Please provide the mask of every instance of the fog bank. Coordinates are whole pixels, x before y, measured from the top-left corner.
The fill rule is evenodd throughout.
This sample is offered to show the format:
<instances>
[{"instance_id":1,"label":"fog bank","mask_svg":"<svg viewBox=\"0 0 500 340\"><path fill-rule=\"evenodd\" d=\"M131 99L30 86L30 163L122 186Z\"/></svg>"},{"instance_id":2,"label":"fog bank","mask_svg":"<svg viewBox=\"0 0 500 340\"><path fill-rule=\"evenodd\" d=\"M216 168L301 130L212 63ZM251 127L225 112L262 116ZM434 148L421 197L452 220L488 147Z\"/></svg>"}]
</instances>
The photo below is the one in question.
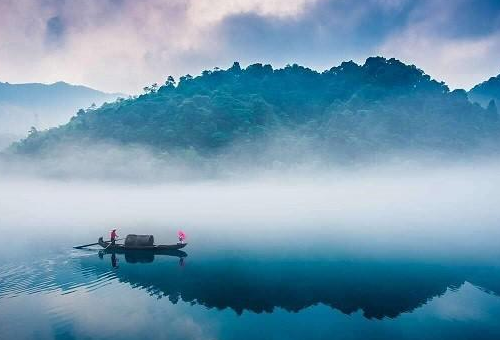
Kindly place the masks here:
<instances>
[{"instance_id":1,"label":"fog bank","mask_svg":"<svg viewBox=\"0 0 500 340\"><path fill-rule=\"evenodd\" d=\"M497 153L491 149L491 145L479 146L468 152L423 149L419 150L400 150L396 149L373 151L333 150L321 144L318 140L298 137L294 132L277 132L271 137L250 143L236 142L229 147L210 152L188 148L173 149L169 151L161 151L142 145L120 145L115 142L76 141L60 141L56 147L45 148L33 153L23 153L15 151L15 146L0 154L0 176L22 180L34 178L56 180L79 180L109 183L171 183L213 180L243 180L267 178L280 178L284 176L311 178L322 176L330 177L339 173L372 173L379 170L409 173L439 168L481 167L485 164L497 163L496 158Z\"/></svg>"},{"instance_id":2,"label":"fog bank","mask_svg":"<svg viewBox=\"0 0 500 340\"><path fill-rule=\"evenodd\" d=\"M422 165L418 166L390 165L346 170L287 173L278 176L270 171L248 179L236 178L156 183L110 182L78 180L51 180L36 178L5 177L0 178L0 229L5 235L18 234L19 230L29 230L35 234L44 233L48 235L66 233L92 239L107 232L111 226L118 227L122 233L166 233L173 235L178 228L182 228L199 240L265 240L269 242L277 240L341 242L348 240L363 244L398 244L402 247L417 244L437 248L443 245L455 245L462 248L494 249L498 243L500 215L498 207L500 200L500 162L484 162L475 164Z\"/></svg>"}]
</instances>

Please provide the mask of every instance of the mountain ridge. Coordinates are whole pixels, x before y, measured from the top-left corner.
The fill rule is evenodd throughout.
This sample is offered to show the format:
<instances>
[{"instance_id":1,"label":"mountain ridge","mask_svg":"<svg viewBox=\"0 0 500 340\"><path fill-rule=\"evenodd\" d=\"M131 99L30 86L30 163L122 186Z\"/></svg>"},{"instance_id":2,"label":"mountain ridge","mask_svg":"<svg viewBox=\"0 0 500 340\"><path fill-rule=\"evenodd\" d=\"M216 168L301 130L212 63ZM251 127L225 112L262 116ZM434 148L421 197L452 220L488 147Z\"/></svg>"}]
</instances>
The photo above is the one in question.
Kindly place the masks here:
<instances>
[{"instance_id":1,"label":"mountain ridge","mask_svg":"<svg viewBox=\"0 0 500 340\"><path fill-rule=\"evenodd\" d=\"M81 108L87 108L93 104L100 105L107 101L113 101L122 95L117 93L106 93L81 85L74 85L60 81L52 84L34 83L13 84L8 82L0 82L0 148L14 141L24 137L32 126L40 130L56 126L65 123Z\"/></svg>"},{"instance_id":2,"label":"mountain ridge","mask_svg":"<svg viewBox=\"0 0 500 340\"><path fill-rule=\"evenodd\" d=\"M161 151L192 150L201 155L218 154L237 144L242 152L264 140L274 137L279 130L291 131L296 140L312 139L315 149L348 156L399 149L461 151L484 145L495 145L500 136L500 125L496 109L488 110L470 102L466 90L450 90L446 84L433 79L414 65L407 65L393 58L370 57L361 66L350 60L321 73L296 64L275 70L271 65L253 64L244 69L236 62L226 70L205 71L198 77L187 76L180 77L178 85L171 76L162 86L155 85L145 88L146 93L136 97L105 104L101 107L79 111L66 125L34 134L14 145L13 150L18 153L38 153L61 145L78 141L110 141L114 143L144 145Z\"/></svg>"},{"instance_id":3,"label":"mountain ridge","mask_svg":"<svg viewBox=\"0 0 500 340\"><path fill-rule=\"evenodd\" d=\"M115 97L126 96L121 93L111 93L100 91L84 85L72 84L63 81L59 81L47 84L34 82L32 83L19 83L1 82L0 80L0 101L8 101L12 102L12 99L21 99L23 100L15 103L19 105L26 105L30 103L24 99L29 99L30 101L44 99L40 96L49 96L50 100L51 91L61 90L70 91L79 91L89 95L91 94L99 96L106 96ZM20 97L12 96L13 95L29 96L29 98ZM35 93L25 93L26 90L35 91ZM39 96L33 96L34 94Z\"/></svg>"}]
</instances>

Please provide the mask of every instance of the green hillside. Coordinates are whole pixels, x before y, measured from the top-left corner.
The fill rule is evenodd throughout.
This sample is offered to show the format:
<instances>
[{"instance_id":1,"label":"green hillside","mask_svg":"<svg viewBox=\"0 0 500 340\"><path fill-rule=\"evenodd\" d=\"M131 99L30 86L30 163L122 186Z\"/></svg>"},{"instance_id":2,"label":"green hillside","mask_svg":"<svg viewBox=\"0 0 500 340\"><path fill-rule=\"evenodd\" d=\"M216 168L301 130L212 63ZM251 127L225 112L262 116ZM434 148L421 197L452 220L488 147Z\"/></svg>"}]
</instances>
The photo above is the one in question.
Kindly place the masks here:
<instances>
[{"instance_id":1,"label":"green hillside","mask_svg":"<svg viewBox=\"0 0 500 340\"><path fill-rule=\"evenodd\" d=\"M338 153L351 155L400 149L461 151L487 144L496 145L500 134L500 125L496 108L485 109L469 101L464 90L450 91L446 85L433 79L415 66L408 66L397 60L376 57L367 59L363 66L348 61L321 73L298 65L287 66L281 69L274 69L269 65L253 64L242 70L237 62L227 70L205 71L198 77L184 76L177 83L170 77L164 85L147 87L144 95L107 104L95 109L81 110L68 124L42 132L32 131L29 137L15 144L11 149L17 153L38 153L70 143L81 143L101 141L127 145L134 144L144 145L160 151L192 150L203 155L217 154L233 146L251 147L282 134L293 135L296 140L307 139L319 149L332 154Z\"/></svg>"}]
</instances>

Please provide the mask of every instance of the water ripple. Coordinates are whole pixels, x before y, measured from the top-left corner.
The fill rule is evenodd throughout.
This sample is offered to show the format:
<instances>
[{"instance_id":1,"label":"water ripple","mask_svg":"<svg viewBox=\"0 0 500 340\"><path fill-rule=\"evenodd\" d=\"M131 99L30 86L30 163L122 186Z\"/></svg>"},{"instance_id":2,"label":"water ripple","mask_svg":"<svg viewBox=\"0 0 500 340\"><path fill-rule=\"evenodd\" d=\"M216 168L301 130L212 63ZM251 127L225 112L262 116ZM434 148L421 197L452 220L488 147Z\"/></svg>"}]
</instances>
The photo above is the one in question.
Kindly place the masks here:
<instances>
[{"instance_id":1,"label":"water ripple","mask_svg":"<svg viewBox=\"0 0 500 340\"><path fill-rule=\"evenodd\" d=\"M58 292L62 295L72 294L80 289L84 289L87 291L94 291L111 283L116 277L115 273L111 270L96 275L92 268L81 268L78 260L85 256L96 256L96 253L78 253L72 252L68 254L57 256L53 258L40 260L27 264L8 264L0 266L0 299L7 298L13 298L22 295L27 295L43 293L44 294Z\"/></svg>"}]
</instances>

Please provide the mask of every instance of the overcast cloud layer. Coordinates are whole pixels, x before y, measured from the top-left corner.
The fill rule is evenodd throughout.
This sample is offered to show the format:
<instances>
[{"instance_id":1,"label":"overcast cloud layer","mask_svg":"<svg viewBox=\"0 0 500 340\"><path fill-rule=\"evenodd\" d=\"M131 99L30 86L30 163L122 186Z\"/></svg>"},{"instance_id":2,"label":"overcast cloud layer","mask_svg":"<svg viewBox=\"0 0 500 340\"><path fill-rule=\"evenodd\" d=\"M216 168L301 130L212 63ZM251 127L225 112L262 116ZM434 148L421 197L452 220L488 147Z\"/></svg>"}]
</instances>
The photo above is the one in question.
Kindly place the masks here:
<instances>
[{"instance_id":1,"label":"overcast cloud layer","mask_svg":"<svg viewBox=\"0 0 500 340\"><path fill-rule=\"evenodd\" d=\"M361 63L367 57L375 55L395 57L418 66L437 79L446 81L452 88L461 87L468 88L500 72L500 1L493 0L240 0L0 0L0 81L19 82L54 82L60 80L88 85L103 90L136 93L146 84L162 81L168 75L198 74L201 70L216 67L229 67L233 61L239 61L244 65L255 62L270 63L277 67L296 62L322 71L350 58Z\"/></svg>"}]
</instances>

